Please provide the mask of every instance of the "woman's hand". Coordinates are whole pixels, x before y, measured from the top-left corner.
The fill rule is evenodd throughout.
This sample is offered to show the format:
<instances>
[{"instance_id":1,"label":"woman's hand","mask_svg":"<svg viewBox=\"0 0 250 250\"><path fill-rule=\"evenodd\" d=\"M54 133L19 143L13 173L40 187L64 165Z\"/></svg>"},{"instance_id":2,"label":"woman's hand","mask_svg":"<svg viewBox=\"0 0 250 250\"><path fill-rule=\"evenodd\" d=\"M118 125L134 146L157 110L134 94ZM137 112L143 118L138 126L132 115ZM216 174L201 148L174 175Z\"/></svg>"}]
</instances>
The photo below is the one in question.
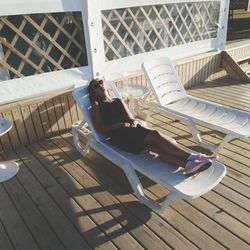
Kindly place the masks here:
<instances>
[{"instance_id":1,"label":"woman's hand","mask_svg":"<svg viewBox=\"0 0 250 250\"><path fill-rule=\"evenodd\" d=\"M125 122L121 122L123 123L120 123L122 128L126 127L130 127L131 125L132 124Z\"/></svg>"},{"instance_id":2,"label":"woman's hand","mask_svg":"<svg viewBox=\"0 0 250 250\"><path fill-rule=\"evenodd\" d=\"M130 126L133 127L137 127L138 123L136 120L132 120L130 123Z\"/></svg>"},{"instance_id":3,"label":"woman's hand","mask_svg":"<svg viewBox=\"0 0 250 250\"><path fill-rule=\"evenodd\" d=\"M121 123L116 123L114 126L114 128L120 128L131 127L131 124L127 122L119 122Z\"/></svg>"},{"instance_id":4,"label":"woman's hand","mask_svg":"<svg viewBox=\"0 0 250 250\"><path fill-rule=\"evenodd\" d=\"M114 129L119 128L133 127L137 127L138 123L137 121L133 120L130 122L122 122L114 124L113 127Z\"/></svg>"}]
</instances>

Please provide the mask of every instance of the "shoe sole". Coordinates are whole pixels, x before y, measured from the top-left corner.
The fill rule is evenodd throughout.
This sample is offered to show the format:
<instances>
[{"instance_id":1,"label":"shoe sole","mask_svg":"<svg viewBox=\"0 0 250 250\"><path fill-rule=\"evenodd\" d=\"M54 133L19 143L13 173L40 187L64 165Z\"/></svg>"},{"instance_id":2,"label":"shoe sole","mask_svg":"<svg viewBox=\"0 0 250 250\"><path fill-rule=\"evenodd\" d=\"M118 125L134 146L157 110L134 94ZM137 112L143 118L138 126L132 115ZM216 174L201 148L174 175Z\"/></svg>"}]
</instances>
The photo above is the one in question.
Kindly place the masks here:
<instances>
[{"instance_id":1,"label":"shoe sole","mask_svg":"<svg viewBox=\"0 0 250 250\"><path fill-rule=\"evenodd\" d=\"M192 172L185 175L189 177L201 172L204 171L212 166L212 162L213 161L209 160L208 161L201 164L201 167L200 167Z\"/></svg>"}]
</instances>

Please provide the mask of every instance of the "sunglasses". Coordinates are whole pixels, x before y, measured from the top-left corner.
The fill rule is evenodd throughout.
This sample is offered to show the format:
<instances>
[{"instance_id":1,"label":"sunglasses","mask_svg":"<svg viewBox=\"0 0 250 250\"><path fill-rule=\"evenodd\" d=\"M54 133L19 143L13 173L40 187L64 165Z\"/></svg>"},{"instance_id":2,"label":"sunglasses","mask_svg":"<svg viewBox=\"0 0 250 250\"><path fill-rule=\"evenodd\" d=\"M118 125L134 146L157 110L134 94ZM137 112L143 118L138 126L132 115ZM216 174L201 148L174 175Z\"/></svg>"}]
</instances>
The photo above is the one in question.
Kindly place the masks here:
<instances>
[{"instance_id":1,"label":"sunglasses","mask_svg":"<svg viewBox=\"0 0 250 250\"><path fill-rule=\"evenodd\" d=\"M103 80L99 80L99 82L98 80L94 86L95 89L99 88L101 84L102 86L103 84Z\"/></svg>"}]
</instances>

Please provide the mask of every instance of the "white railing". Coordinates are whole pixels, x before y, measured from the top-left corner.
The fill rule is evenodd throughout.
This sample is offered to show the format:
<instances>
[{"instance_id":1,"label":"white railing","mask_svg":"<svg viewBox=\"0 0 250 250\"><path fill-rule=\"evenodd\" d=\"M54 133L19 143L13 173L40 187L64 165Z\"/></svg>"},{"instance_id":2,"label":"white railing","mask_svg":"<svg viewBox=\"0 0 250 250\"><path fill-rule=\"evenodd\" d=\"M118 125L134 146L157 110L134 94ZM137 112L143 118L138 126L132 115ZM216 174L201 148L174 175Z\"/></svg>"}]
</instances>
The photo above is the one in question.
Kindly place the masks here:
<instances>
[{"instance_id":1,"label":"white railing","mask_svg":"<svg viewBox=\"0 0 250 250\"><path fill-rule=\"evenodd\" d=\"M111 79L115 79L136 70L140 69L141 63L146 60L153 57L164 57L165 54L172 59L177 59L204 52L215 50L223 50L225 46L229 3L229 0L216 1L199 1L195 0L191 1L176 0L178 1L167 0L147 1L143 0L125 1L121 3L118 1L105 0L101 1L93 0L88 4L89 20L91 26L90 31L90 35L93 71L93 75L104 75Z\"/></svg>"},{"instance_id":2,"label":"white railing","mask_svg":"<svg viewBox=\"0 0 250 250\"><path fill-rule=\"evenodd\" d=\"M0 37L1 44L5 48L4 53L0 54L1 63L0 63L2 75L1 80L6 79L6 70L9 71L13 79L0 82L1 92L5 94L1 101L0 105L5 105L9 103L25 101L30 100L34 101L36 97L39 98L46 95L52 97L59 94L64 90L71 91L75 85L86 84L92 77L91 61L88 34L87 7L87 1L77 0L23 0L21 5L17 0L0 1L0 34L6 34L7 39L4 37ZM82 23L73 16L72 12L78 12L82 18ZM35 71L33 76L23 77L27 71L29 68L29 73ZM46 64L53 72L44 73ZM64 13L61 20L57 20L58 13ZM78 39L80 42L75 39L76 32L83 37ZM64 25L72 23L70 32ZM62 41L58 41L63 35L64 39L64 48ZM75 53L67 52L74 47ZM49 27L53 27L53 31L48 31ZM21 63L13 62L13 58ZM88 65L83 62L85 57ZM53 50L57 52L57 55L53 54ZM40 24L37 20L41 20ZM84 44L81 43L84 39ZM65 68L63 64L67 65Z\"/></svg>"},{"instance_id":3,"label":"white railing","mask_svg":"<svg viewBox=\"0 0 250 250\"><path fill-rule=\"evenodd\" d=\"M82 73L82 83L86 83L91 77L99 75L104 75L109 78L117 78L130 73L141 68L141 63L153 57L162 57L167 56L173 59L177 59L213 50L221 50L225 47L229 1L230 0L129 0L125 1L107 0L23 0L20 5L18 0L0 1L0 16L63 12L78 11L82 12L82 17L88 62L88 66L78 67ZM66 71L72 74L72 83L76 80L79 82L79 75L75 73L74 69ZM50 76L61 78L61 70ZM16 79L6 81L11 84ZM44 74L36 75L42 79Z\"/></svg>"}]
</instances>

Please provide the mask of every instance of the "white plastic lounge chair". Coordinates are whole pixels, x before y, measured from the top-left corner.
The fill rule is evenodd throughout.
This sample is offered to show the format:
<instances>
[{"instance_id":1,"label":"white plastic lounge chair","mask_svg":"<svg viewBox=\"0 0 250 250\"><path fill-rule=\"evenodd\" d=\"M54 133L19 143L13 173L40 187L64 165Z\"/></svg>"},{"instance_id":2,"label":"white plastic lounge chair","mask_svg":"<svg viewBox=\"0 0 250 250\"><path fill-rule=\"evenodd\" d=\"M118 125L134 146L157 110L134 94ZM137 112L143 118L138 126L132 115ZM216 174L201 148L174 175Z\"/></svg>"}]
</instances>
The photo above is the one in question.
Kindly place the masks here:
<instances>
[{"instance_id":1,"label":"white plastic lounge chair","mask_svg":"<svg viewBox=\"0 0 250 250\"><path fill-rule=\"evenodd\" d=\"M250 135L250 113L244 112L218 104L194 97L187 94L180 80L174 67L169 58L162 58L142 63L142 67L145 73L157 100L158 104L157 106L160 111L165 112L169 115L178 119L183 120L187 123L197 143L201 146L209 149L215 153L217 153L223 148L225 144L234 139L239 138L248 138ZM211 129L219 131L225 134L225 136L219 145L216 146L203 142L195 123L203 125ZM156 107L151 105L151 110Z\"/></svg>"},{"instance_id":2,"label":"white plastic lounge chair","mask_svg":"<svg viewBox=\"0 0 250 250\"><path fill-rule=\"evenodd\" d=\"M108 138L104 135L97 132L93 126L90 113L89 114L90 101L88 96L87 87L80 87L73 90L73 95L76 101L83 113L85 120L75 123L72 130L76 149L84 156L87 154L90 147L121 168L125 173L132 187L135 194L140 201L156 212L161 213L172 201L179 199L193 199L202 195L214 188L222 179L226 173L226 167L220 163L215 161L211 167L195 176L191 177L187 177L181 172L176 172L176 167L165 163L148 153L144 153L137 155L123 151L110 144ZM156 182L162 185L171 192L161 204L154 201L144 194L143 188L137 175L136 170ZM79 140L79 132L85 122L86 121L92 133L83 133L87 138L87 145L83 146ZM112 84L111 85L114 95L120 98L119 94Z\"/></svg>"}]
</instances>

